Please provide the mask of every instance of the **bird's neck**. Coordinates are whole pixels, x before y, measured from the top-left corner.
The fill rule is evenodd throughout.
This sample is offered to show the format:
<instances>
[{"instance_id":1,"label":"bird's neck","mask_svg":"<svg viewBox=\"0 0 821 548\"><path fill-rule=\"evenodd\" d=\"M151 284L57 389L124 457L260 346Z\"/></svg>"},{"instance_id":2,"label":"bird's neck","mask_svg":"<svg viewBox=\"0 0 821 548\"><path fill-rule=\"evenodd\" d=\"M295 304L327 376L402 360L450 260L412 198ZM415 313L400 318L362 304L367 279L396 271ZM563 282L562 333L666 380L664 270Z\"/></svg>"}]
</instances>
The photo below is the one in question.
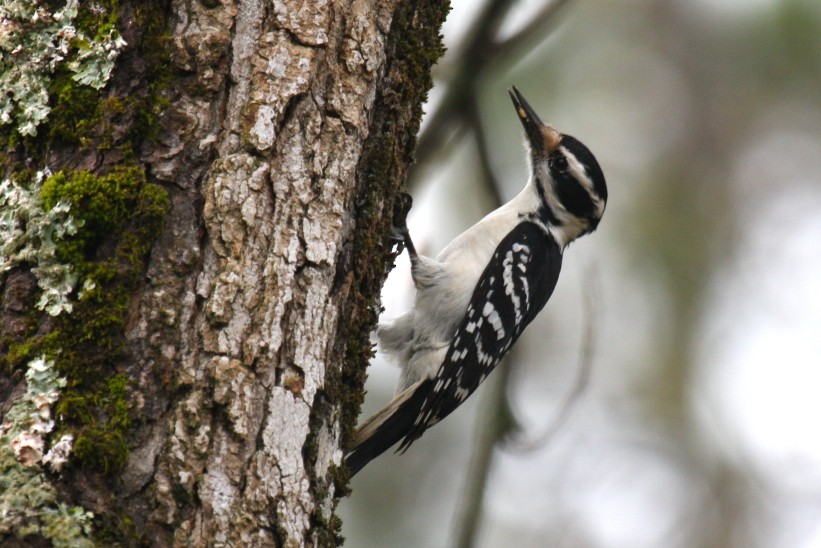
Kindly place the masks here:
<instances>
[{"instance_id":1,"label":"bird's neck","mask_svg":"<svg viewBox=\"0 0 821 548\"><path fill-rule=\"evenodd\" d=\"M568 212L561 204L557 196L552 192L552 188L547 188L545 192L540 192L532 176L523 191L509 203L544 228L557 242L562 250L574 240L590 231L591 227L588 220L576 216Z\"/></svg>"}]
</instances>

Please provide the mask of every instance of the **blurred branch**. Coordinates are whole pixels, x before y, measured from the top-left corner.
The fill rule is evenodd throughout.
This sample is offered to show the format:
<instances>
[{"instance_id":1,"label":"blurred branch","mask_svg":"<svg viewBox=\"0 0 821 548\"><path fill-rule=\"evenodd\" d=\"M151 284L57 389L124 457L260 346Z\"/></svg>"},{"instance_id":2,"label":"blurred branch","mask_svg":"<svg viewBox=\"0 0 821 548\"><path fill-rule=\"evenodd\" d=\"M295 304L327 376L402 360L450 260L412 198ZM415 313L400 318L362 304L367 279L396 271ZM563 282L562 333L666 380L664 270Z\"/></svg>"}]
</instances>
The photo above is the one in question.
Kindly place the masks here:
<instances>
[{"instance_id":1,"label":"blurred branch","mask_svg":"<svg viewBox=\"0 0 821 548\"><path fill-rule=\"evenodd\" d=\"M457 528L453 545L457 548L471 548L476 545L476 541L480 528L487 483L491 472L493 452L498 444L515 425L507 403L507 395L511 369L510 364L515 362L514 349L506 360L506 366L497 368L499 372L490 382L490 390L485 394L486 398L478 422L476 446L469 468L469 473L461 500L461 511L455 523Z\"/></svg>"},{"instance_id":2,"label":"blurred branch","mask_svg":"<svg viewBox=\"0 0 821 548\"><path fill-rule=\"evenodd\" d=\"M512 4L512 0L488 0L477 18L476 22L465 38L464 43L460 46L452 65L459 68L446 85L446 90L443 99L429 116L428 122L418 138L416 153L420 162L427 160L436 151L442 149L444 140L454 131L459 132L464 121L463 111L460 107L464 99L471 96L487 62L489 52L487 46L493 43L493 38Z\"/></svg>"},{"instance_id":3,"label":"blurred branch","mask_svg":"<svg viewBox=\"0 0 821 548\"><path fill-rule=\"evenodd\" d=\"M549 25L554 22L556 13L572 0L553 0L545 3L539 12L521 29L509 37L503 40L497 41L495 45L496 53L500 58L514 53L523 45L532 39L536 34L546 32Z\"/></svg>"},{"instance_id":4,"label":"blurred branch","mask_svg":"<svg viewBox=\"0 0 821 548\"><path fill-rule=\"evenodd\" d=\"M483 176L482 179L487 190L491 195L496 208L503 204L503 198L501 194L501 182L497 179L492 163L492 159L487 136L482 123L480 110L478 103L477 94L471 94L467 105L466 114L468 118L470 128L473 132L475 139L480 165L480 169Z\"/></svg>"},{"instance_id":5,"label":"blurred branch","mask_svg":"<svg viewBox=\"0 0 821 548\"><path fill-rule=\"evenodd\" d=\"M502 205L501 185L495 174L489 142L484 128L479 101L479 82L490 59L506 54L531 39L533 35L544 27L567 0L557 0L546 3L535 18L518 32L500 43L495 38L512 4L507 0L491 0L486 6L467 42L458 57L460 69L448 87L445 97L431 118L419 141L418 152L420 159L427 159L436 150L465 130L471 131L475 139L483 184L497 207ZM513 430L518 430L508 397L512 366L516 357L512 351L505 366L500 368L484 407L485 412L480 423L476 446L462 499L462 508L454 545L459 548L470 548L475 545L480 526L487 483L491 472L493 451ZM539 436L541 443L546 443L566 417L572 406L587 385L592 361L592 315L588 310L586 335L580 374L573 391L563 405L560 414L546 437Z\"/></svg>"},{"instance_id":6,"label":"blurred branch","mask_svg":"<svg viewBox=\"0 0 821 548\"><path fill-rule=\"evenodd\" d=\"M499 59L515 52L518 48L532 40L552 22L560 8L571 0L548 0L530 22L512 35L503 40L498 37L501 26L507 18L514 0L489 0L484 6L473 27L449 64L457 69L447 83L444 97L430 114L425 126L418 139L416 153L419 164L427 162L437 154L447 149L464 131L468 123L468 113L461 107L466 103L478 103L479 84L486 70L498 65ZM416 180L410 180L410 186L414 184Z\"/></svg>"},{"instance_id":7,"label":"blurred branch","mask_svg":"<svg viewBox=\"0 0 821 548\"><path fill-rule=\"evenodd\" d=\"M458 530L454 545L458 548L470 548L474 546L479 529L481 515L484 504L484 497L492 463L493 450L513 426L512 417L506 396L510 375L510 366L498 367L498 372L487 395L484 416L480 418L476 446L470 466L464 494L462 498L462 508L460 518L456 522ZM492 167L490 150L481 120L476 93L471 93L465 114L470 128L475 136L483 184L493 198L496 208L502 204L499 182ZM515 361L512 357L512 350L505 362Z\"/></svg>"}]
</instances>

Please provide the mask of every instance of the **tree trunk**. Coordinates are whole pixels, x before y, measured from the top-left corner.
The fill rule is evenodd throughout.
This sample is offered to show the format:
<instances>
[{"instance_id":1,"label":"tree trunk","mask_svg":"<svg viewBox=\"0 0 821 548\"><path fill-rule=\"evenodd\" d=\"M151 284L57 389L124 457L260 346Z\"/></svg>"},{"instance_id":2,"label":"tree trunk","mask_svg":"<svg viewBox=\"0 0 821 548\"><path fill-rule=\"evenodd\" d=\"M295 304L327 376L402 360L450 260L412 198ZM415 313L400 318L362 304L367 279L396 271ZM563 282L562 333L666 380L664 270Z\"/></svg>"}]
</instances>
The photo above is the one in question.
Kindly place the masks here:
<instances>
[{"instance_id":1,"label":"tree trunk","mask_svg":"<svg viewBox=\"0 0 821 548\"><path fill-rule=\"evenodd\" d=\"M430 80L430 68L442 52L439 29L447 11L446 2L385 0L181 1L151 4L124 1L80 6L76 27L100 35L103 21L113 21L125 41L107 85L99 92L56 70L49 77L50 113L33 135L20 136L18 123L1 126L3 176L39 193L44 212L64 201L80 226L60 239L55 257L80 277L65 296L70 309L34 308L44 289L42 260L20 259L0 274L3 368L0 383L0 412L7 416L4 442L15 442L15 464L2 456L3 487L22 494L24 484L55 495L37 503L0 494L0 509L20 506L0 517L0 543L68 542L89 538L102 543L166 545L328 546L340 543L335 503L348 489L342 456L359 413L366 367L372 354L369 335L378 315L379 291L392 261L388 239L394 198L403 185ZM51 448L66 434L74 437L73 451L65 468L43 466L35 450L31 462L21 463L20 432L32 430L31 422L12 422L34 399L35 373L61 398L49 404L57 424L44 441ZM54 175L41 184L31 172L47 166ZM47 376L50 362L66 384ZM55 511L70 516L55 522Z\"/></svg>"}]
</instances>

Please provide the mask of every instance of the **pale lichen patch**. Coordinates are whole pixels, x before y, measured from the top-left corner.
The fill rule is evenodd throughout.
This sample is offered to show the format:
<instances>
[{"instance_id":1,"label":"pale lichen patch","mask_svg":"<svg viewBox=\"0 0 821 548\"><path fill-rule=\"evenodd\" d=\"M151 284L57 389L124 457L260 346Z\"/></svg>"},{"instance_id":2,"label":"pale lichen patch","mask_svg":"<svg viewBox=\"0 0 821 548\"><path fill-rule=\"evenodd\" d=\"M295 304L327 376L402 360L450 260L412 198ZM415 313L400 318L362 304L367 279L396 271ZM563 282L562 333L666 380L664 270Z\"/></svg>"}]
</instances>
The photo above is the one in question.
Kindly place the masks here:
<instances>
[{"instance_id":1,"label":"pale lichen patch","mask_svg":"<svg viewBox=\"0 0 821 548\"><path fill-rule=\"evenodd\" d=\"M270 150L277 138L277 129L284 118L286 107L293 98L308 91L312 74L316 70L315 61L318 49L290 42L283 31L264 34L261 38L263 45L258 55L251 58L253 76L246 110L248 119L244 131L244 138L260 152Z\"/></svg>"},{"instance_id":2,"label":"pale lichen patch","mask_svg":"<svg viewBox=\"0 0 821 548\"><path fill-rule=\"evenodd\" d=\"M277 113L274 108L268 105L259 105L253 117L253 124L248 131L249 137L252 143L261 151L268 150L274 144L276 137L276 126L277 122L276 117Z\"/></svg>"},{"instance_id":3,"label":"pale lichen patch","mask_svg":"<svg viewBox=\"0 0 821 548\"><path fill-rule=\"evenodd\" d=\"M79 507L71 507L58 501L56 489L47 482L40 464L48 464L54 472L59 472L71 451L71 436L64 436L44 455L46 437L53 427L48 407L56 401L66 381L58 375L53 361L41 357L29 362L26 374L26 392L13 405L6 415L0 429L0 467L3 471L3 488L0 492L0 535L15 535L21 539L31 534L38 534L49 540L56 546L68 546L89 547L94 546L90 539L92 514Z\"/></svg>"},{"instance_id":4,"label":"pale lichen patch","mask_svg":"<svg viewBox=\"0 0 821 548\"><path fill-rule=\"evenodd\" d=\"M302 454L302 448L309 434L310 406L290 392L280 387L274 387L270 396L263 434L263 447L256 460L257 474L276 465L279 472L277 483L266 485L270 502L279 500L276 506L277 522L283 526L288 534L288 538L296 542L300 539L307 539L310 526L310 516L314 508L313 500ZM267 483L264 477L271 477L266 472L262 472L263 476L255 480ZM281 497L285 497L292 502L284 505Z\"/></svg>"},{"instance_id":5,"label":"pale lichen patch","mask_svg":"<svg viewBox=\"0 0 821 548\"><path fill-rule=\"evenodd\" d=\"M316 441L318 450L315 468L318 477L323 479L326 478L331 466L331 465L338 466L342 463L343 452L339 447L339 433L338 423L334 423L334 428L332 432L324 423L318 432Z\"/></svg>"},{"instance_id":6,"label":"pale lichen patch","mask_svg":"<svg viewBox=\"0 0 821 548\"><path fill-rule=\"evenodd\" d=\"M204 501L206 509L217 523L216 534L210 544L227 544L233 514L241 494L240 485L243 463L233 454L234 444L220 431L214 441L214 449L203 477L199 490L200 499Z\"/></svg>"},{"instance_id":7,"label":"pale lichen patch","mask_svg":"<svg viewBox=\"0 0 821 548\"><path fill-rule=\"evenodd\" d=\"M212 252L207 253L203 272L198 282L199 293L206 298L205 309L210 324L203 333L206 349L217 354L241 357L247 349L253 354L246 357L245 363L251 363L256 352L245 344L254 326L252 312L263 299L265 284L265 252L270 242L272 226L264 221L273 215L273 204L270 196L266 191L269 165L247 154L235 154L215 162L205 184L204 218L206 227L212 239Z\"/></svg>"},{"instance_id":8,"label":"pale lichen patch","mask_svg":"<svg viewBox=\"0 0 821 548\"><path fill-rule=\"evenodd\" d=\"M69 296L79 281L72 266L61 262L57 257L57 246L59 241L76 233L82 222L69 215L70 205L64 202L59 202L49 209L45 209L39 191L48 171L39 171L27 188L7 179L0 182L0 272L4 272L16 266L24 264L32 265L32 271L37 279L41 294L36 306L54 317L63 312L71 312L72 304Z\"/></svg>"},{"instance_id":9,"label":"pale lichen patch","mask_svg":"<svg viewBox=\"0 0 821 548\"><path fill-rule=\"evenodd\" d=\"M282 28L286 29L301 43L314 46L318 46L326 44L328 40L328 28L331 11L328 5L328 0L319 0L315 2L305 2L301 0L276 0L273 4L277 22Z\"/></svg>"},{"instance_id":10,"label":"pale lichen patch","mask_svg":"<svg viewBox=\"0 0 821 548\"><path fill-rule=\"evenodd\" d=\"M385 64L385 34L380 29L390 25L390 15L380 17L379 8L368 2L356 1L352 6L349 22L341 48L340 57L346 69L353 77L336 79L329 95L329 105L344 121L357 129L363 137L367 135L369 118L368 113L372 107L375 95L372 83ZM373 20L388 19L375 25Z\"/></svg>"},{"instance_id":11,"label":"pale lichen patch","mask_svg":"<svg viewBox=\"0 0 821 548\"><path fill-rule=\"evenodd\" d=\"M73 80L99 90L106 85L120 51L126 44L116 29L112 28L103 38L93 38L85 35L76 28L79 0L68 0L60 9L49 11L50 3L34 0L6 0L0 6L0 125L16 122L16 131L23 135L32 136L37 135L37 127L47 118L50 111L48 89L53 75L62 64L73 72Z\"/></svg>"}]
</instances>

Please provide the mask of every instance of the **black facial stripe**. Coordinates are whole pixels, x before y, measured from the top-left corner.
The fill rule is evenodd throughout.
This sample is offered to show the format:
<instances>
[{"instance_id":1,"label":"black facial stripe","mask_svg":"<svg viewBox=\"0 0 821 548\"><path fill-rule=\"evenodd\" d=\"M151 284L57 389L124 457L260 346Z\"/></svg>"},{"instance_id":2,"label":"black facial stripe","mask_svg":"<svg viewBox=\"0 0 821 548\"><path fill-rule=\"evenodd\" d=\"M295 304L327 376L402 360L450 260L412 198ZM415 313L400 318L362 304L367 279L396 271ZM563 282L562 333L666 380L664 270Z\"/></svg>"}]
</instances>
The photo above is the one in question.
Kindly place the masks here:
<instances>
[{"instance_id":1,"label":"black facial stripe","mask_svg":"<svg viewBox=\"0 0 821 548\"><path fill-rule=\"evenodd\" d=\"M592 181L595 192L602 200L606 201L607 197L607 191L605 179L602 171L597 161L594 156L586 146L572 136L567 135L563 135L561 143L585 168L588 176Z\"/></svg>"},{"instance_id":2,"label":"black facial stripe","mask_svg":"<svg viewBox=\"0 0 821 548\"><path fill-rule=\"evenodd\" d=\"M540 200L540 206L536 214L542 221L548 224L555 225L560 224L555 213L551 208L548 202L543 182L537 179L536 184L537 193Z\"/></svg>"},{"instance_id":3,"label":"black facial stripe","mask_svg":"<svg viewBox=\"0 0 821 548\"><path fill-rule=\"evenodd\" d=\"M555 183L554 187L558 199L568 212L579 218L592 218L595 211L595 206L591 198L588 193L571 173L554 170L550 170Z\"/></svg>"}]
</instances>

